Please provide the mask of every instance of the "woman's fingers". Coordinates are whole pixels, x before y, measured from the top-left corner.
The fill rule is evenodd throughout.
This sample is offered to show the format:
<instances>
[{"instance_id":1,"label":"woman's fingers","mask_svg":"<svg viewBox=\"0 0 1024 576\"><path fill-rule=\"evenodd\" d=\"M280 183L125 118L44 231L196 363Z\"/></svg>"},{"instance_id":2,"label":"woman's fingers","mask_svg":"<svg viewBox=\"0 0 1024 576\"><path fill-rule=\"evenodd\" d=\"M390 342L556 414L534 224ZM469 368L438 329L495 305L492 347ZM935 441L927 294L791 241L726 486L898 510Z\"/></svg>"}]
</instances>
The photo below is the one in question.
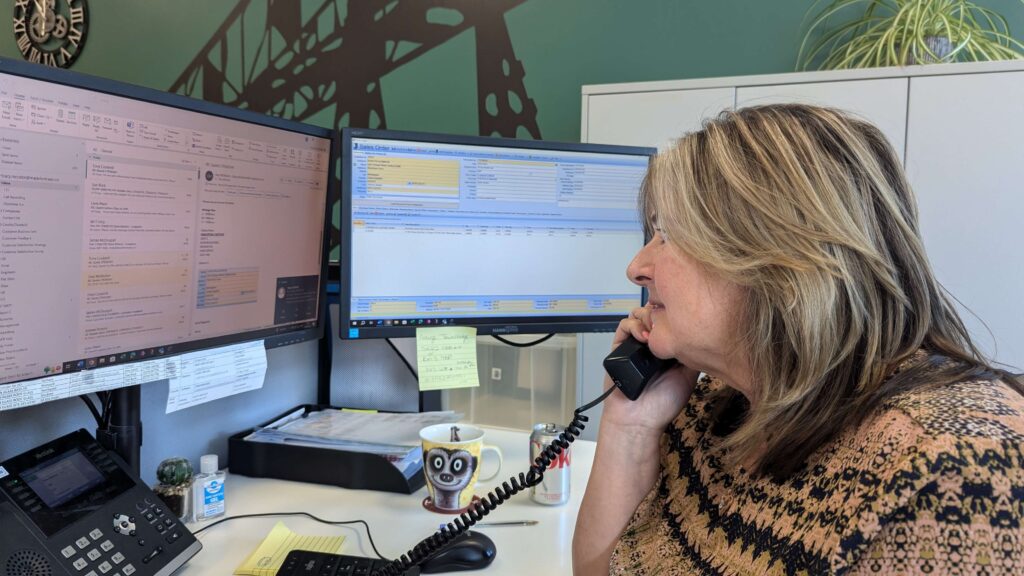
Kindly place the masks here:
<instances>
[{"instance_id":1,"label":"woman's fingers","mask_svg":"<svg viewBox=\"0 0 1024 576\"><path fill-rule=\"evenodd\" d=\"M640 325L641 330L645 333L650 331L652 326L651 309L649 306L634 308L630 316L635 319Z\"/></svg>"},{"instance_id":2,"label":"woman's fingers","mask_svg":"<svg viewBox=\"0 0 1024 576\"><path fill-rule=\"evenodd\" d=\"M626 339L628 335L642 342L646 341L650 328L650 309L647 307L639 307L632 310L627 318L621 320L618 329L618 333L615 338L616 344Z\"/></svg>"},{"instance_id":3,"label":"woman's fingers","mask_svg":"<svg viewBox=\"0 0 1024 576\"><path fill-rule=\"evenodd\" d=\"M651 308L647 306L642 307L638 308L634 308L635 318L641 322L645 330L649 331L652 325L651 316Z\"/></svg>"}]
</instances>

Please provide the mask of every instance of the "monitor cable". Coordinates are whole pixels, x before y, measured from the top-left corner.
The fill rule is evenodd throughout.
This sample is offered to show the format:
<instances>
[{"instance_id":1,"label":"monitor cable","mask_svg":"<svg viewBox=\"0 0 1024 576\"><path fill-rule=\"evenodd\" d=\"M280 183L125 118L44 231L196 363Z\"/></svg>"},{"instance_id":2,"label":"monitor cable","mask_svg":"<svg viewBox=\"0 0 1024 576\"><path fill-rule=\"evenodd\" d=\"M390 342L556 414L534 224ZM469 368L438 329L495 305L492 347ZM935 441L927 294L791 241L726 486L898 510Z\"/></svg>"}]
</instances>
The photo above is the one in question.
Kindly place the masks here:
<instances>
[{"instance_id":1,"label":"monitor cable","mask_svg":"<svg viewBox=\"0 0 1024 576\"><path fill-rule=\"evenodd\" d=\"M401 360L417 382L418 382L418 375L416 371L411 364L392 341L390 338L385 338L385 340L395 353Z\"/></svg>"},{"instance_id":2,"label":"monitor cable","mask_svg":"<svg viewBox=\"0 0 1024 576\"><path fill-rule=\"evenodd\" d=\"M103 416L102 428L105 430L109 429L110 425L112 410L112 406L114 394L112 391L105 391L101 397L103 403L102 418Z\"/></svg>"},{"instance_id":3,"label":"monitor cable","mask_svg":"<svg viewBox=\"0 0 1024 576\"><path fill-rule=\"evenodd\" d=\"M258 513L229 516L220 519L194 531L192 535L197 535L222 523L239 519L268 517L291 516L303 516L324 524L335 525L362 524L366 532L370 546L375 554L381 559L387 561L391 560L380 554L375 545L368 523L363 520L335 521L325 520L307 512L272 512L270 513Z\"/></svg>"},{"instance_id":4,"label":"monitor cable","mask_svg":"<svg viewBox=\"0 0 1024 576\"><path fill-rule=\"evenodd\" d=\"M443 526L431 536L421 541L398 559L390 561L384 568L374 571L371 576L399 576L411 568L419 565L444 548L464 533L498 506L525 489L538 485L542 482L544 472L548 467L580 434L589 418L582 413L601 403L618 388L611 386L598 398L574 411L574 418L561 434L545 447L526 473L520 473L506 481L478 501L474 501L467 510L454 520Z\"/></svg>"},{"instance_id":5,"label":"monitor cable","mask_svg":"<svg viewBox=\"0 0 1024 576\"><path fill-rule=\"evenodd\" d=\"M97 426L103 426L103 417L101 413L93 402L86 393L78 396L85 403L89 410L92 414L96 422Z\"/></svg>"},{"instance_id":6,"label":"monitor cable","mask_svg":"<svg viewBox=\"0 0 1024 576\"><path fill-rule=\"evenodd\" d=\"M537 345L550 339L556 334L552 333L544 336L533 341L523 343L512 341L495 334L490 335L495 339L507 345L515 347L529 347Z\"/></svg>"},{"instance_id":7,"label":"monitor cable","mask_svg":"<svg viewBox=\"0 0 1024 576\"><path fill-rule=\"evenodd\" d=\"M111 407L113 394L109 392L96 392L96 396L100 403L100 408L98 408L87 394L83 394L78 396L86 405L94 418L98 428L105 429L109 426L111 411Z\"/></svg>"}]
</instances>

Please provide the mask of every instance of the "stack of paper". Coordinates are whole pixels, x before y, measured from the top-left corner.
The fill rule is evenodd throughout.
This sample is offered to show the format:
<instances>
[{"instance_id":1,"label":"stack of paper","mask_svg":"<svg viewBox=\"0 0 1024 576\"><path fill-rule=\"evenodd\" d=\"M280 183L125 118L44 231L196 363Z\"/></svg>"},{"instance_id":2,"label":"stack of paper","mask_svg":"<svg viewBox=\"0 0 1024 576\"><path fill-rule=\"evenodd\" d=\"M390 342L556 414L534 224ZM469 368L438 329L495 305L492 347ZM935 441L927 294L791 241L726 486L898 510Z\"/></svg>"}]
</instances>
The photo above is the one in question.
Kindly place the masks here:
<instances>
[{"instance_id":1,"label":"stack of paper","mask_svg":"<svg viewBox=\"0 0 1024 576\"><path fill-rule=\"evenodd\" d=\"M304 414L304 410L299 410L251 433L245 440L315 447L376 454L386 458L402 471L408 478L422 466L422 456L418 431L424 427L435 424L459 422L463 415L453 411L445 411L418 413L366 413L329 409Z\"/></svg>"}]
</instances>

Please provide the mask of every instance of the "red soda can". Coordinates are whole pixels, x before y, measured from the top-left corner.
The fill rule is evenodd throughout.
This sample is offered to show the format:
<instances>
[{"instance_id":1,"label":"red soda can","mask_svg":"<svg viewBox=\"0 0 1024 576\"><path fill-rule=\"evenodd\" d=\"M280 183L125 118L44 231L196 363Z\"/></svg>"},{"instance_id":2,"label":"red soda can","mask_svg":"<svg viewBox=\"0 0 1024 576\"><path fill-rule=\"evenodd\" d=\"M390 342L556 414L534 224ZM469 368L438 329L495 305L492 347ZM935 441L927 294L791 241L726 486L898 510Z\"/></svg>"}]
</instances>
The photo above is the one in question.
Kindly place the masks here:
<instances>
[{"instance_id":1,"label":"red soda can","mask_svg":"<svg viewBox=\"0 0 1024 576\"><path fill-rule=\"evenodd\" d=\"M570 496L571 460L570 448L566 448L553 460L543 474L543 481L535 486L531 487L531 498L536 502L547 505L561 505L567 502ZM531 466L551 442L564 432L564 428L553 423L542 423L534 426L530 437L530 460Z\"/></svg>"}]
</instances>

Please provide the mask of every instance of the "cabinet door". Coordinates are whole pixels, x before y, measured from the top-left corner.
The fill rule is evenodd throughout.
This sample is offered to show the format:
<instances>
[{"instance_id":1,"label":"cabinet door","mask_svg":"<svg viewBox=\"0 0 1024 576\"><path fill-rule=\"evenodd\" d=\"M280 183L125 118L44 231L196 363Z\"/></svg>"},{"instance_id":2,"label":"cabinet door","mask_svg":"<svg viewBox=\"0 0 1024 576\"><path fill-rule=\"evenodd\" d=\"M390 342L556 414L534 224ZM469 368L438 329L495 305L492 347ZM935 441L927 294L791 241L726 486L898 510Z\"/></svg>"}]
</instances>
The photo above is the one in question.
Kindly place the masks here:
<instances>
[{"instance_id":1,"label":"cabinet door","mask_svg":"<svg viewBox=\"0 0 1024 576\"><path fill-rule=\"evenodd\" d=\"M654 146L664 150L673 140L689 132L699 129L703 119L714 116L722 110L730 108L734 105L735 88L723 88L589 95L586 122L586 142L626 145Z\"/></svg>"},{"instance_id":2,"label":"cabinet door","mask_svg":"<svg viewBox=\"0 0 1024 576\"><path fill-rule=\"evenodd\" d=\"M906 167L920 207L920 225L929 257L939 281L972 312L959 309L977 345L1000 361L1016 367L1015 372L1024 371L1024 255L1020 233L1024 219L1024 165L1021 161L1021 136L1024 130L1024 71L912 78L911 82ZM974 313L992 330L992 338Z\"/></svg>"},{"instance_id":3,"label":"cabinet door","mask_svg":"<svg viewBox=\"0 0 1024 576\"><path fill-rule=\"evenodd\" d=\"M737 107L776 103L803 103L834 107L856 114L876 125L890 141L900 158L904 158L908 79L904 78L840 81L743 87L737 89Z\"/></svg>"}]
</instances>

